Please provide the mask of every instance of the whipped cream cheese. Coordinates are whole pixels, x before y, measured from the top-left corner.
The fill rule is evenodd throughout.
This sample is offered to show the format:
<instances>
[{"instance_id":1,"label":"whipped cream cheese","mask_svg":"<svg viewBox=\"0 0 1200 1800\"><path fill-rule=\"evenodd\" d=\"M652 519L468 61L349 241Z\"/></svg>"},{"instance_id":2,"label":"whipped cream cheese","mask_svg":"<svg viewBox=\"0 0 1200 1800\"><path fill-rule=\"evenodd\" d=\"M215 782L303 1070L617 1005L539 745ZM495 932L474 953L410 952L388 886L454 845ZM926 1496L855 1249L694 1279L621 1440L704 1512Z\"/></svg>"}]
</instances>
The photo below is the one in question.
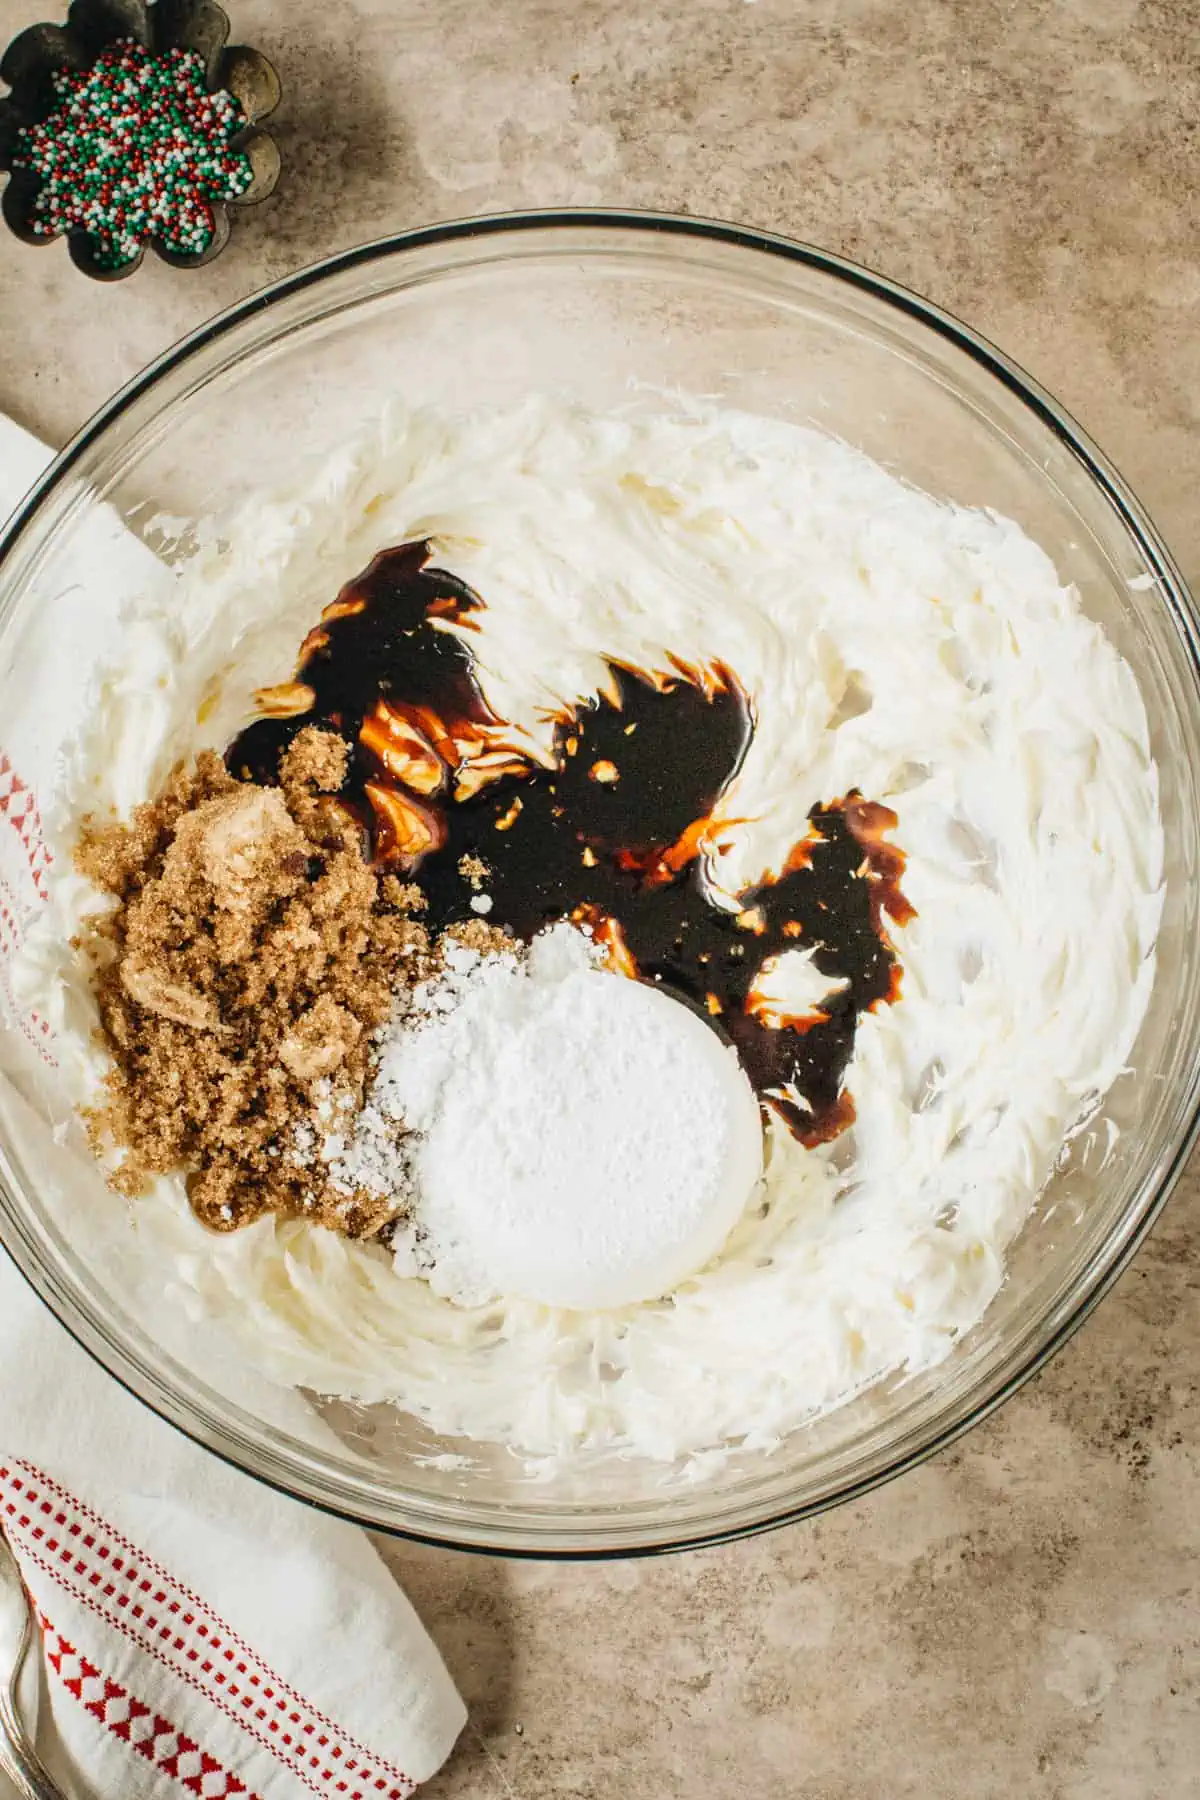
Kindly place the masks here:
<instances>
[{"instance_id":1,"label":"whipped cream cheese","mask_svg":"<svg viewBox=\"0 0 1200 1800\"><path fill-rule=\"evenodd\" d=\"M701 404L598 418L549 399L494 413L394 412L291 494L261 497L207 531L170 592L131 602L119 661L99 675L88 723L67 759L51 828L59 854L51 908L26 950L22 983L52 1024L72 1098L86 1101L103 1074L87 977L68 946L79 918L99 897L69 869L69 845L86 810L137 805L180 757L227 741L251 715L253 689L285 678L320 607L381 548L419 537L486 601L470 643L492 708L547 744L552 710L594 692L611 657L649 668L721 660L750 693L757 729L727 808L740 826L720 873L732 892L779 866L814 806L855 788L894 809L913 921L890 931L904 972L899 1001L862 1018L846 1079L857 1123L833 1144L806 1151L780 1126L769 1127L764 1182L713 1262L669 1297L601 1312L559 1310L515 1297L464 1309L374 1249L301 1222L264 1219L230 1238L209 1237L168 1182L138 1208L140 1231L157 1230L194 1305L240 1334L248 1357L282 1382L411 1409L440 1430L555 1458L595 1444L669 1460L736 1439L766 1445L891 1371L931 1366L981 1317L1004 1278L1004 1258L1070 1134L1094 1111L1129 1059L1151 988L1161 899L1162 840L1145 714L1132 674L1039 549L1008 519L937 503L821 433ZM803 963L777 973L793 1004L819 1005L823 978Z\"/></svg>"}]
</instances>

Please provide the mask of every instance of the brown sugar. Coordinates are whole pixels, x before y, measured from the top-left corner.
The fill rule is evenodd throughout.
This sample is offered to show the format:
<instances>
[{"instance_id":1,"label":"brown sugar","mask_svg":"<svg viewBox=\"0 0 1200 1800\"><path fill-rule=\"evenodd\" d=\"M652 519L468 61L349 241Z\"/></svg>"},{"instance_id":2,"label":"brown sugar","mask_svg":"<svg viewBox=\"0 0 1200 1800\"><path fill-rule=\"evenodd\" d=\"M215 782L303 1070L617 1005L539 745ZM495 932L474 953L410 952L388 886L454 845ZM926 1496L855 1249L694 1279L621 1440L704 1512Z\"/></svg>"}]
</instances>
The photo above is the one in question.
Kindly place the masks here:
<instances>
[{"instance_id":1,"label":"brown sugar","mask_svg":"<svg viewBox=\"0 0 1200 1800\"><path fill-rule=\"evenodd\" d=\"M515 940L504 928L491 925L480 919L473 919L447 927L444 937L482 955L494 955L506 952L511 953L515 947Z\"/></svg>"},{"instance_id":2,"label":"brown sugar","mask_svg":"<svg viewBox=\"0 0 1200 1800\"><path fill-rule=\"evenodd\" d=\"M342 737L316 727L307 727L297 734L283 757L280 767L280 779L284 792L290 797L302 792L334 794L344 785L349 761L349 745Z\"/></svg>"},{"instance_id":3,"label":"brown sugar","mask_svg":"<svg viewBox=\"0 0 1200 1800\"><path fill-rule=\"evenodd\" d=\"M418 914L425 910L427 905L426 895L418 884L401 882L397 876L390 874L383 876L381 884L381 891L386 902L402 914Z\"/></svg>"},{"instance_id":4,"label":"brown sugar","mask_svg":"<svg viewBox=\"0 0 1200 1800\"><path fill-rule=\"evenodd\" d=\"M468 853L460 857L457 865L459 874L468 881L475 892L481 891L490 873L489 865L479 856L473 853Z\"/></svg>"},{"instance_id":5,"label":"brown sugar","mask_svg":"<svg viewBox=\"0 0 1200 1800\"><path fill-rule=\"evenodd\" d=\"M127 1194L142 1191L156 1176L183 1171L196 1215L216 1230L234 1230L268 1211L304 1216L352 1235L373 1236L395 1215L395 1204L335 1185L315 1151L334 1116L361 1108L369 1075L372 1033L388 1019L404 990L435 971L437 958L407 896L381 892L380 878L363 859L360 826L333 796L345 777L346 745L332 734L309 728L298 735L284 762L280 789L235 781L211 752L174 771L159 796L124 824L88 822L75 852L78 869L117 900L113 912L98 916L82 946L92 958L103 1040L111 1058L105 1101L88 1120L96 1148L120 1151L114 1184Z\"/></svg>"}]
</instances>

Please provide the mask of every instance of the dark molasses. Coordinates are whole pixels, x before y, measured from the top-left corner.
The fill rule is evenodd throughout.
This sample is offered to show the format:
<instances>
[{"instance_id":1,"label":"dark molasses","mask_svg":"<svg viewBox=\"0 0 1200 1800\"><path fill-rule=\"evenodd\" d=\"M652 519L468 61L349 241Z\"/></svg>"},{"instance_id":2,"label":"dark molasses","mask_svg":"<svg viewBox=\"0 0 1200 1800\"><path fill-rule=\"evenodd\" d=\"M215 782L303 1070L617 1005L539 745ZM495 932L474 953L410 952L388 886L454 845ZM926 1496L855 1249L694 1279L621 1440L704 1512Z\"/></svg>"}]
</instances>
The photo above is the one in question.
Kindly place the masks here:
<instances>
[{"instance_id":1,"label":"dark molasses","mask_svg":"<svg viewBox=\"0 0 1200 1800\"><path fill-rule=\"evenodd\" d=\"M613 660L603 691L556 717L549 757L492 713L482 695L467 639L484 602L459 580L428 564L430 545L416 542L383 553L338 595L303 644L295 680L258 696L265 713L230 745L227 765L238 778L274 783L283 751L300 730L313 724L339 732L353 747L342 798L362 822L367 854L422 887L431 931L485 914L524 941L558 918L588 925L621 972L662 987L702 1011L735 1047L750 1081L805 1146L829 1140L854 1119L853 1102L841 1086L861 1013L897 998L901 973L886 927L914 916L900 888L905 857L888 839L897 816L854 791L811 809L807 834L776 873L734 896L717 896L712 877L736 821L722 816L721 802L744 759L754 731L753 708L733 672L718 664L642 671ZM846 984L801 1018L777 1017L759 993L765 965L786 952L806 949L821 974Z\"/></svg>"}]
</instances>

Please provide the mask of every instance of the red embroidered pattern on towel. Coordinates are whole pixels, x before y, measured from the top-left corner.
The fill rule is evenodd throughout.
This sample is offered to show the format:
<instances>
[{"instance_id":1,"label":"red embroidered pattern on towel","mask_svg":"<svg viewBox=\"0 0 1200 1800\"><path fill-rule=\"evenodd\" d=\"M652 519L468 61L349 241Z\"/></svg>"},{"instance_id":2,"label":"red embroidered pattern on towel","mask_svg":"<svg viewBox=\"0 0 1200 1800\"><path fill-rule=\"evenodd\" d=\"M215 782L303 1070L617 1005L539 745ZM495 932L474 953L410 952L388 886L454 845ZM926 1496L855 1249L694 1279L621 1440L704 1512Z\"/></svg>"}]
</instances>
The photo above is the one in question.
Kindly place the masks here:
<instances>
[{"instance_id":1,"label":"red embroidered pattern on towel","mask_svg":"<svg viewBox=\"0 0 1200 1800\"><path fill-rule=\"evenodd\" d=\"M0 825L11 828L0 835L0 1015L13 1018L43 1060L54 1067L49 1024L36 1013L27 1014L15 1003L8 977L8 962L22 939L28 921L48 897L46 875L53 858L44 842L41 816L33 791L19 776L6 752L0 749Z\"/></svg>"},{"instance_id":2,"label":"red embroidered pattern on towel","mask_svg":"<svg viewBox=\"0 0 1200 1800\"><path fill-rule=\"evenodd\" d=\"M45 843L40 813L34 793L20 777L5 752L0 751L0 815L5 815L24 847L33 884L40 899L45 900L48 896L46 872L52 860L51 854Z\"/></svg>"},{"instance_id":3,"label":"red embroidered pattern on towel","mask_svg":"<svg viewBox=\"0 0 1200 1800\"><path fill-rule=\"evenodd\" d=\"M65 1688L103 1727L166 1775L172 1776L187 1790L207 1800L260 1799L245 1783L159 1712L135 1696L128 1687L106 1676L59 1633L45 1613L38 1611L47 1661Z\"/></svg>"},{"instance_id":4,"label":"red embroidered pattern on towel","mask_svg":"<svg viewBox=\"0 0 1200 1800\"><path fill-rule=\"evenodd\" d=\"M13 1545L61 1588L194 1689L317 1794L345 1800L407 1800L417 1784L402 1770L373 1756L282 1679L200 1599L87 1506L33 1464L13 1461L0 1464L0 1512Z\"/></svg>"}]
</instances>

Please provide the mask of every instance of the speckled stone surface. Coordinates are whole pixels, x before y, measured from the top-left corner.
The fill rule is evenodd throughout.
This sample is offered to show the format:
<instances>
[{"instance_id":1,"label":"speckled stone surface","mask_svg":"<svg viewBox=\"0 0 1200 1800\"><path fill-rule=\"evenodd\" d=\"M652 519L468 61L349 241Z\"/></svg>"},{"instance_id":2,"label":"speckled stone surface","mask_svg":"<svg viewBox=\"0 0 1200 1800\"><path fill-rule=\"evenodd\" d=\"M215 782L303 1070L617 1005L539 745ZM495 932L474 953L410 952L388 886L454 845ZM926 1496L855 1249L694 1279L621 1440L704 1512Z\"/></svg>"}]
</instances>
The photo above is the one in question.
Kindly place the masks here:
<instances>
[{"instance_id":1,"label":"speckled stone surface","mask_svg":"<svg viewBox=\"0 0 1200 1800\"><path fill-rule=\"evenodd\" d=\"M282 72L286 98L274 124L286 163L277 196L238 222L232 245L210 270L186 277L150 263L130 284L99 295L56 252L0 242L0 405L55 442L152 356L216 309L311 259L388 229L519 205L628 204L708 213L784 231L863 260L962 314L1043 380L1106 448L1143 497L1193 582L1200 578L1200 10L1197 0L492 0L233 0L236 36L260 46ZM1200 1213L1194 1173L1120 1287L1046 1373L956 1449L860 1505L742 1546L653 1563L563 1568L489 1562L401 1545L385 1547L471 1704L472 1724L429 1800L1109 1800L1181 1800L1200 1793ZM41 16L31 0L0 0L0 37Z\"/></svg>"}]
</instances>

